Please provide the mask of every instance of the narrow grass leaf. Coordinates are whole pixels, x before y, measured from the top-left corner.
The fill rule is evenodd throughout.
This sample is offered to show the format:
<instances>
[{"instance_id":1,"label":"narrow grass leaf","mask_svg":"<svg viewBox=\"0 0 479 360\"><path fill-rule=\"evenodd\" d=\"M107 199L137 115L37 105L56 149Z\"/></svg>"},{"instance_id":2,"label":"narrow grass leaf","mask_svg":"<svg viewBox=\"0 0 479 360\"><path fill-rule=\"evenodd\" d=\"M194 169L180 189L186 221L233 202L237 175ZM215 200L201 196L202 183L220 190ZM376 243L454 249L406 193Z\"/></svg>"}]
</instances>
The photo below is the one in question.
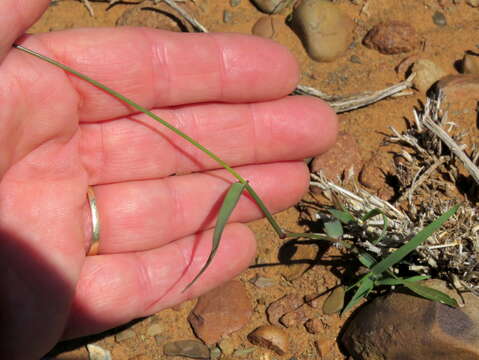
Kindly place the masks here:
<instances>
[{"instance_id":1,"label":"narrow grass leaf","mask_svg":"<svg viewBox=\"0 0 479 360\"><path fill-rule=\"evenodd\" d=\"M329 221L324 222L324 230L326 234L330 237L335 239L339 239L343 234L344 233L343 228L340 221L336 219L335 220Z\"/></svg>"},{"instance_id":2,"label":"narrow grass leaf","mask_svg":"<svg viewBox=\"0 0 479 360\"><path fill-rule=\"evenodd\" d=\"M342 223L347 224L350 222L354 222L356 220L349 212L335 209L328 209L328 212L332 215L337 219L342 222Z\"/></svg>"},{"instance_id":3,"label":"narrow grass leaf","mask_svg":"<svg viewBox=\"0 0 479 360\"><path fill-rule=\"evenodd\" d=\"M199 272L191 282L187 285L183 291L187 290L190 286L194 284L207 268L209 266L215 255L219 246L222 234L225 226L232 212L236 206L246 185L247 184L237 182L232 184L224 199L218 215L214 231L212 242L212 248L208 258L206 262Z\"/></svg>"},{"instance_id":4,"label":"narrow grass leaf","mask_svg":"<svg viewBox=\"0 0 479 360\"><path fill-rule=\"evenodd\" d=\"M376 244L380 242L385 236L386 235L389 222L388 218L382 213L381 213L383 220L383 228L381 233L379 237L374 241L373 240L373 244Z\"/></svg>"},{"instance_id":5,"label":"narrow grass leaf","mask_svg":"<svg viewBox=\"0 0 479 360\"><path fill-rule=\"evenodd\" d=\"M382 273L390 267L394 265L400 261L406 256L420 245L431 235L441 227L458 209L459 205L454 206L454 207L447 211L437 219L423 229L418 233L409 241L394 252L378 263L370 270L376 275L378 275Z\"/></svg>"},{"instance_id":6,"label":"narrow grass leaf","mask_svg":"<svg viewBox=\"0 0 479 360\"><path fill-rule=\"evenodd\" d=\"M361 221L364 222L370 219L371 218L381 214L383 213L377 208L374 208L367 213L361 217Z\"/></svg>"},{"instance_id":7,"label":"narrow grass leaf","mask_svg":"<svg viewBox=\"0 0 479 360\"><path fill-rule=\"evenodd\" d=\"M430 300L436 301L450 306L457 307L458 305L455 299L451 298L446 294L438 290L411 282L405 282L404 285L409 289L415 293L421 296Z\"/></svg>"},{"instance_id":8,"label":"narrow grass leaf","mask_svg":"<svg viewBox=\"0 0 479 360\"><path fill-rule=\"evenodd\" d=\"M406 282L411 283L428 279L430 278L430 276L424 275L419 275L421 276L416 276L410 277L406 279L402 278L398 278L390 277L375 281L375 285L380 286L389 286L400 285L404 285Z\"/></svg>"},{"instance_id":9,"label":"narrow grass leaf","mask_svg":"<svg viewBox=\"0 0 479 360\"><path fill-rule=\"evenodd\" d=\"M366 252L360 252L358 255L358 259L364 267L370 268L375 264L377 263L373 256Z\"/></svg>"},{"instance_id":10,"label":"narrow grass leaf","mask_svg":"<svg viewBox=\"0 0 479 360\"><path fill-rule=\"evenodd\" d=\"M374 285L373 281L368 277L365 277L361 282L356 292L343 310L342 312L343 314L348 311L359 302L362 298L367 296L372 289L373 289Z\"/></svg>"}]
</instances>

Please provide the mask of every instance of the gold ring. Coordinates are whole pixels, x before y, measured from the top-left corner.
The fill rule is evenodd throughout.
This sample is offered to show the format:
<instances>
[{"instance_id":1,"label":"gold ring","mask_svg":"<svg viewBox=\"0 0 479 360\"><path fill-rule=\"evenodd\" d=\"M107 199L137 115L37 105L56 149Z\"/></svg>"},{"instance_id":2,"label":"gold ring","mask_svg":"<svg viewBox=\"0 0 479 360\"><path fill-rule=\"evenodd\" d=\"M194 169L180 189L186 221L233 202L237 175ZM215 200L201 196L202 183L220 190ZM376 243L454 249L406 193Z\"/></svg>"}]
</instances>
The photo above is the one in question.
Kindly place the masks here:
<instances>
[{"instance_id":1,"label":"gold ring","mask_svg":"<svg viewBox=\"0 0 479 360\"><path fill-rule=\"evenodd\" d=\"M87 253L87 256L97 255L99 250L100 230L100 220L95 194L92 186L88 186L87 195L90 207L91 213L92 229L92 233L90 246Z\"/></svg>"}]
</instances>

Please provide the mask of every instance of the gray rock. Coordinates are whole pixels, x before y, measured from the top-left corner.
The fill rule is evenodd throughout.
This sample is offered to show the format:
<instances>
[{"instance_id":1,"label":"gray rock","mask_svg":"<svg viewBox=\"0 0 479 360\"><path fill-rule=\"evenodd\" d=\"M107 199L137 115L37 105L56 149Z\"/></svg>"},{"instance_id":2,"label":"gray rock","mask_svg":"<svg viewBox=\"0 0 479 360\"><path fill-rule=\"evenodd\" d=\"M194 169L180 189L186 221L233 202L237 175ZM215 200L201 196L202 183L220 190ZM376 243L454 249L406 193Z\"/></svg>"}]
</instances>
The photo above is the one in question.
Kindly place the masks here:
<instances>
[{"instance_id":1,"label":"gray rock","mask_svg":"<svg viewBox=\"0 0 479 360\"><path fill-rule=\"evenodd\" d=\"M342 342L353 357L359 360L394 359L427 359L468 360L479 359L479 299L470 294L466 298L466 306L462 309L454 308L418 297L400 293L395 293L388 296L375 299L372 303L360 309L348 325L342 337Z\"/></svg>"},{"instance_id":2,"label":"gray rock","mask_svg":"<svg viewBox=\"0 0 479 360\"><path fill-rule=\"evenodd\" d=\"M231 11L225 10L224 9L223 16L223 22L226 23L230 23L232 20L233 15Z\"/></svg>"},{"instance_id":3,"label":"gray rock","mask_svg":"<svg viewBox=\"0 0 479 360\"><path fill-rule=\"evenodd\" d=\"M345 53L353 39L353 21L334 4L326 0L303 0L294 10L292 14L291 26L301 40L308 54L313 60L325 62L332 61Z\"/></svg>"},{"instance_id":4,"label":"gray rock","mask_svg":"<svg viewBox=\"0 0 479 360\"><path fill-rule=\"evenodd\" d=\"M288 0L252 0L253 4L260 10L266 13L270 14L274 14L278 13L288 4Z\"/></svg>"},{"instance_id":5,"label":"gray rock","mask_svg":"<svg viewBox=\"0 0 479 360\"><path fill-rule=\"evenodd\" d=\"M230 4L233 8L234 7L238 6L241 2L241 0L230 0Z\"/></svg>"},{"instance_id":6,"label":"gray rock","mask_svg":"<svg viewBox=\"0 0 479 360\"><path fill-rule=\"evenodd\" d=\"M197 340L180 340L165 344L163 350L165 355L170 356L181 356L196 359L210 359L210 353L208 347L201 342Z\"/></svg>"},{"instance_id":7,"label":"gray rock","mask_svg":"<svg viewBox=\"0 0 479 360\"><path fill-rule=\"evenodd\" d=\"M433 14L432 18L435 25L436 24L438 26L443 27L447 25L447 20L445 16L442 12L437 11Z\"/></svg>"}]
</instances>

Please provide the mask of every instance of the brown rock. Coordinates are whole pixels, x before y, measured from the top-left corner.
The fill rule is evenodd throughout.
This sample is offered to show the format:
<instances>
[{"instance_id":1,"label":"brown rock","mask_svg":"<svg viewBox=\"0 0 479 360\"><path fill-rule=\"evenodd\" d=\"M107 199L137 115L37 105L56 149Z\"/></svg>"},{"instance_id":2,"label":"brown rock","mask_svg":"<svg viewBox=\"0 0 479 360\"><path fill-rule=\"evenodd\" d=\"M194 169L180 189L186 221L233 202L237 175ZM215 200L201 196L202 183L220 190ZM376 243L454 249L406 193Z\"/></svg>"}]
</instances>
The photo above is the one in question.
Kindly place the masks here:
<instances>
[{"instance_id":1,"label":"brown rock","mask_svg":"<svg viewBox=\"0 0 479 360\"><path fill-rule=\"evenodd\" d=\"M280 318L280 323L286 327L288 328L303 324L307 321L307 317L303 309L300 308L296 310L285 314Z\"/></svg>"},{"instance_id":2,"label":"brown rock","mask_svg":"<svg viewBox=\"0 0 479 360\"><path fill-rule=\"evenodd\" d=\"M395 293L386 297L377 298L370 304L362 308L350 322L342 337L342 341L350 353L355 359L362 360L385 359L430 359L471 360L479 358L479 299L472 297L467 309L454 308L418 297L399 293Z\"/></svg>"},{"instance_id":3,"label":"brown rock","mask_svg":"<svg viewBox=\"0 0 479 360\"><path fill-rule=\"evenodd\" d=\"M436 85L437 89L441 90L444 96L446 101L451 102L455 102L459 103L471 100L478 101L479 99L479 75L467 74L469 75L449 75L441 79Z\"/></svg>"},{"instance_id":4,"label":"brown rock","mask_svg":"<svg viewBox=\"0 0 479 360\"><path fill-rule=\"evenodd\" d=\"M322 337L321 339L315 340L314 344L319 356L321 357L321 359L325 358L332 350L334 346L335 341L329 338Z\"/></svg>"},{"instance_id":5,"label":"brown rock","mask_svg":"<svg viewBox=\"0 0 479 360\"><path fill-rule=\"evenodd\" d=\"M119 18L116 23L117 26L143 26L152 28L177 32L184 32L188 31L187 25L182 20L166 11L162 10L158 10L142 5L141 5L127 9Z\"/></svg>"},{"instance_id":6,"label":"brown rock","mask_svg":"<svg viewBox=\"0 0 479 360\"><path fill-rule=\"evenodd\" d=\"M248 339L252 344L266 348L271 350L275 352L279 355L284 355L288 351L289 345L288 337L285 331L278 327L270 325L266 325L258 328L248 335Z\"/></svg>"},{"instance_id":7,"label":"brown rock","mask_svg":"<svg viewBox=\"0 0 479 360\"><path fill-rule=\"evenodd\" d=\"M381 149L372 154L371 158L365 163L359 174L359 182L366 187L376 191L377 195L383 199L388 199L394 195L394 191L387 183L386 178L392 162L390 160L385 150Z\"/></svg>"},{"instance_id":8,"label":"brown rock","mask_svg":"<svg viewBox=\"0 0 479 360\"><path fill-rule=\"evenodd\" d=\"M382 23L375 26L369 31L363 41L365 46L375 49L384 54L396 54L409 52L417 48L420 43L420 39L415 30L412 26L406 23L396 21L392 21L387 23Z\"/></svg>"},{"instance_id":9,"label":"brown rock","mask_svg":"<svg viewBox=\"0 0 479 360\"><path fill-rule=\"evenodd\" d=\"M351 44L353 39L353 32L354 24L350 17L341 11L337 5L327 0L302 0L292 13L291 26L302 42L308 54L313 60L326 62L331 61L343 55Z\"/></svg>"},{"instance_id":10,"label":"brown rock","mask_svg":"<svg viewBox=\"0 0 479 360\"><path fill-rule=\"evenodd\" d=\"M278 32L281 25L281 21L279 18L272 16L264 16L257 20L257 21L253 26L252 30L252 34L263 37L273 39Z\"/></svg>"},{"instance_id":11,"label":"brown rock","mask_svg":"<svg viewBox=\"0 0 479 360\"><path fill-rule=\"evenodd\" d=\"M462 69L464 74L474 74L478 75L479 73L479 55L474 53L468 53L464 55L462 63Z\"/></svg>"},{"instance_id":12,"label":"brown rock","mask_svg":"<svg viewBox=\"0 0 479 360\"><path fill-rule=\"evenodd\" d=\"M302 306L304 302L301 296L296 294L289 294L291 295L286 295L270 304L266 311L269 322L274 325L280 325L279 321L282 316L297 309Z\"/></svg>"},{"instance_id":13,"label":"brown rock","mask_svg":"<svg viewBox=\"0 0 479 360\"><path fill-rule=\"evenodd\" d=\"M290 246L288 245L286 246L290 248L287 250L295 250L291 252L292 256L288 255L288 259L283 260L289 264L281 273L288 281L293 281L301 277L311 266L310 264L314 262L317 257L318 253L318 249L316 247L306 244L294 244Z\"/></svg>"},{"instance_id":14,"label":"brown rock","mask_svg":"<svg viewBox=\"0 0 479 360\"><path fill-rule=\"evenodd\" d=\"M315 319L310 319L305 323L305 327L308 332L312 334L318 334L324 331L324 325L321 319L319 318L313 318Z\"/></svg>"},{"instance_id":15,"label":"brown rock","mask_svg":"<svg viewBox=\"0 0 479 360\"><path fill-rule=\"evenodd\" d=\"M232 280L200 297L196 305L188 317L188 319L195 332L195 334L207 344L212 344L218 342L222 337L240 329L248 322L252 314L252 306L246 290L242 283L237 280Z\"/></svg>"},{"instance_id":16,"label":"brown rock","mask_svg":"<svg viewBox=\"0 0 479 360\"><path fill-rule=\"evenodd\" d=\"M359 147L354 137L348 133L344 132L339 132L336 143L330 150L323 154L316 156L311 163L311 172L317 172L321 171L327 178L334 180L346 176L351 169L357 174L361 168L362 160L359 151Z\"/></svg>"}]
</instances>

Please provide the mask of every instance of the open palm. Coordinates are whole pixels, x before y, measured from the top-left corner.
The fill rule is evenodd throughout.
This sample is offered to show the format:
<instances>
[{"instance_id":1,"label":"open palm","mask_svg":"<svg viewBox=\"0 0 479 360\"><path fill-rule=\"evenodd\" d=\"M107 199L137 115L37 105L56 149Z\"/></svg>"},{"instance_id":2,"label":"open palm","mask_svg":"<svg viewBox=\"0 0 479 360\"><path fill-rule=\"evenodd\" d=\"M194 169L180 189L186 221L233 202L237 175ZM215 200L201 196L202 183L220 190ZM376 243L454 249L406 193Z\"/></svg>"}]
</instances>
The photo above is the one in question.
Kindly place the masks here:
<instances>
[{"instance_id":1,"label":"open palm","mask_svg":"<svg viewBox=\"0 0 479 360\"><path fill-rule=\"evenodd\" d=\"M23 9L22 17L11 18L18 34L0 44L4 54L0 69L0 283L4 292L0 298L1 324L0 353L10 359L31 359L41 355L62 338L97 332L163 309L205 292L237 274L249 264L255 250L254 236L243 223L260 217L261 213L253 201L245 197L241 200L226 229L215 260L198 282L185 293L181 292L205 262L211 247L211 231L219 204L232 179L211 160L180 138L102 91L46 63L10 47L14 39L40 14L50 1L6 0ZM60 61L115 89L158 114L219 155L248 179L272 211L279 211L297 202L307 187L308 173L301 159L323 151L334 141L336 126L334 114L321 102L305 97L285 97L296 85L298 74L297 66L289 53L277 44L258 38L229 34L179 34L146 29L123 28L119 29L82 29L24 37L16 42ZM100 255L85 257L91 234L91 222L86 194L88 184L94 186L102 222Z\"/></svg>"}]
</instances>

